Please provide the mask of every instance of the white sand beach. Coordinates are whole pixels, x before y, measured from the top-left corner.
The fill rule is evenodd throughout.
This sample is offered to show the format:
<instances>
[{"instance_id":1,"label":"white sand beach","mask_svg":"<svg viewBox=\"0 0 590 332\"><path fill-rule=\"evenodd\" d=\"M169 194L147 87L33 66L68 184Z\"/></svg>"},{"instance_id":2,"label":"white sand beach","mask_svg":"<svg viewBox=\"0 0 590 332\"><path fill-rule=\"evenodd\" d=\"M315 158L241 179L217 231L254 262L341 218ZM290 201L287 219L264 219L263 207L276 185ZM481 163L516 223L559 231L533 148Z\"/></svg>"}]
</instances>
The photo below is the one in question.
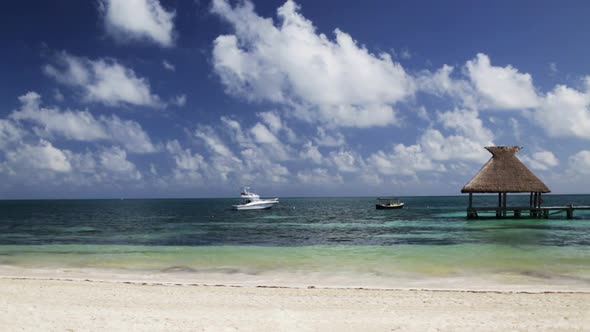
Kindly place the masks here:
<instances>
[{"instance_id":1,"label":"white sand beach","mask_svg":"<svg viewBox=\"0 0 590 332\"><path fill-rule=\"evenodd\" d=\"M235 286L129 281L119 278L105 279L49 279L36 276L3 276L0 280L0 325L4 331L228 331L450 331L586 331L590 325L590 292L536 292L378 289L303 287L265 287L249 285Z\"/></svg>"}]
</instances>

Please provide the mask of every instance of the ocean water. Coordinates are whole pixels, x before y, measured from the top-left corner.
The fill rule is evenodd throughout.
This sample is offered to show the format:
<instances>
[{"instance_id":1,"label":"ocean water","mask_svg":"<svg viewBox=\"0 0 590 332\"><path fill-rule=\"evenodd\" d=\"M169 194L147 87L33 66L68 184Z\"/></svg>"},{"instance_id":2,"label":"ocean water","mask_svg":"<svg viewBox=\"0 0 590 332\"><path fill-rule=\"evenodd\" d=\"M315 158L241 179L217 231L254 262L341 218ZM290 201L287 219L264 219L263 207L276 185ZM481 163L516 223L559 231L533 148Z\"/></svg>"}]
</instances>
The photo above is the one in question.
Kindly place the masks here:
<instances>
[{"instance_id":1,"label":"ocean water","mask_svg":"<svg viewBox=\"0 0 590 332\"><path fill-rule=\"evenodd\" d=\"M258 211L235 211L228 209L237 199L98 200L68 200L0 201L0 265L23 268L66 269L112 269L141 273L157 273L182 272L189 275L203 273L261 275L317 274L322 275L371 275L383 278L474 278L496 276L524 276L544 282L571 282L590 286L590 211L576 211L574 220L567 220L564 214L557 214L548 219L513 219L468 221L465 217L467 196L451 197L402 197L407 207L400 210L375 210L375 198L281 198L280 203L270 210ZM544 199L546 206L571 204L590 205L590 195L546 195ZM475 205L495 205L497 196L479 196L475 198ZM528 204L528 196L510 195L508 205Z\"/></svg>"}]
</instances>

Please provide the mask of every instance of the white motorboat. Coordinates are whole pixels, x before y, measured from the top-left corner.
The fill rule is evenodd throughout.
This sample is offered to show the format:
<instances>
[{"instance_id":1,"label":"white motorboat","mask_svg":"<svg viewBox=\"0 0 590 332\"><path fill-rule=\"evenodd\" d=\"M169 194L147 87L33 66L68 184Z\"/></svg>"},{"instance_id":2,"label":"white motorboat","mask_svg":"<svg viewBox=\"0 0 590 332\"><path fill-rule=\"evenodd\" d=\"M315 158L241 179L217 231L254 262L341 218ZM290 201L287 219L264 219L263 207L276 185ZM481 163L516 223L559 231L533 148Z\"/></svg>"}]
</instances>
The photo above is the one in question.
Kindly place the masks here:
<instances>
[{"instance_id":1,"label":"white motorboat","mask_svg":"<svg viewBox=\"0 0 590 332\"><path fill-rule=\"evenodd\" d=\"M274 204L279 203L279 198L267 199L262 199L256 194L249 191L250 187L244 187L241 192L240 196L242 200L239 205L233 205L233 209L238 210L253 210L270 209Z\"/></svg>"}]
</instances>

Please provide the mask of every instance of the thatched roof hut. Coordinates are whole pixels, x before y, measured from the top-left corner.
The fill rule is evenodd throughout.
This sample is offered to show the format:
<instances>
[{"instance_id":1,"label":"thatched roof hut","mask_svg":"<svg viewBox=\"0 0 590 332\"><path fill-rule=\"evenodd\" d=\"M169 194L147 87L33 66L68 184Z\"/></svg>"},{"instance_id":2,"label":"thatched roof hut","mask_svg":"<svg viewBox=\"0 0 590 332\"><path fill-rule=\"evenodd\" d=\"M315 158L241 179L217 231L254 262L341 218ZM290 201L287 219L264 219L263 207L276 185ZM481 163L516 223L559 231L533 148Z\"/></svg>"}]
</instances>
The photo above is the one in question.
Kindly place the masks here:
<instances>
[{"instance_id":1,"label":"thatched roof hut","mask_svg":"<svg viewBox=\"0 0 590 332\"><path fill-rule=\"evenodd\" d=\"M477 208L473 208L473 193L498 193L498 205L496 211L496 217L506 216L507 206L507 193L519 193L530 192L530 199L531 215L535 215L543 202L541 194L550 192L549 188L522 163L515 155L521 148L517 146L496 146L485 148L493 155L490 159L481 169L461 190L462 193L469 193L468 218L477 218Z\"/></svg>"},{"instance_id":2,"label":"thatched roof hut","mask_svg":"<svg viewBox=\"0 0 590 332\"><path fill-rule=\"evenodd\" d=\"M546 193L550 192L549 188L522 163L515 155L521 148L517 146L497 146L493 147L485 147L493 156L481 169L461 190L462 193L518 193L527 192Z\"/></svg>"}]
</instances>

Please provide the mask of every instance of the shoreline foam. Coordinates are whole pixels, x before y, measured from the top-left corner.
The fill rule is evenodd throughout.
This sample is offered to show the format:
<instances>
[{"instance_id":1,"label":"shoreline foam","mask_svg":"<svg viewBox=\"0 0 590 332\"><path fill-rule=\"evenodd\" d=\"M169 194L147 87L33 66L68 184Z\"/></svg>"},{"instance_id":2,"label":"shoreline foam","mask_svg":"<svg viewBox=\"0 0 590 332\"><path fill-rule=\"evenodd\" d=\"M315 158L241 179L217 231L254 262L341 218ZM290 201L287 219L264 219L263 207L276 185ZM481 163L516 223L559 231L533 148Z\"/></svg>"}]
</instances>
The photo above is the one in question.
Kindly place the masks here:
<instances>
[{"instance_id":1,"label":"shoreline foam","mask_svg":"<svg viewBox=\"0 0 590 332\"><path fill-rule=\"evenodd\" d=\"M89 268L85 269L57 268L49 269L0 266L0 279L11 280L35 280L80 281L148 285L252 287L284 288L353 289L402 290L515 293L590 293L590 283L587 279L555 278L540 278L536 276L507 274L503 275L484 276L480 275L418 278L384 276L360 274L334 274L330 275L304 272L296 273L280 272L259 274L231 273L211 273L177 272L167 273L150 271L146 272Z\"/></svg>"}]
</instances>

